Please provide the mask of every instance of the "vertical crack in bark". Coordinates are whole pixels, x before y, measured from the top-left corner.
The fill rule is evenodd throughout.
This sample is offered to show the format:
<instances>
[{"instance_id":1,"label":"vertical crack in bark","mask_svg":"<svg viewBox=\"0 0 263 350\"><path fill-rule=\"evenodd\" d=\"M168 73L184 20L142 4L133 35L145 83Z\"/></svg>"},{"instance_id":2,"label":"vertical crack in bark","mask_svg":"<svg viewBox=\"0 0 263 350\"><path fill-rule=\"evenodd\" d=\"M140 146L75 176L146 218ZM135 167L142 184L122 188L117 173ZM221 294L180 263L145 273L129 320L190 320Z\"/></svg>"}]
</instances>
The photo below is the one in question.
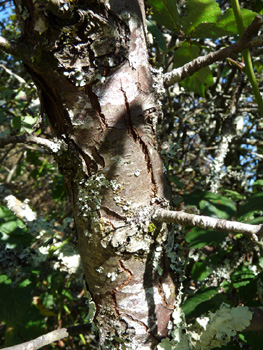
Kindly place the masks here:
<instances>
[{"instance_id":1,"label":"vertical crack in bark","mask_svg":"<svg viewBox=\"0 0 263 350\"><path fill-rule=\"evenodd\" d=\"M127 279L123 282L122 282L120 286L116 287L112 292L111 294L115 312L117 316L120 316L120 314L116 297L117 292L119 292L124 286L130 282L133 276L133 273L125 267L123 261L121 260L119 260L119 265L122 271L129 275Z\"/></svg>"},{"instance_id":2,"label":"vertical crack in bark","mask_svg":"<svg viewBox=\"0 0 263 350\"><path fill-rule=\"evenodd\" d=\"M85 91L89 97L90 99L91 104L100 122L103 133L107 128L108 127L105 116L104 115L101 111L101 108L98 97L97 96L92 90L92 89L91 85L86 85L85 87Z\"/></svg>"},{"instance_id":3,"label":"vertical crack in bark","mask_svg":"<svg viewBox=\"0 0 263 350\"><path fill-rule=\"evenodd\" d=\"M125 106L126 114L124 114L124 118L128 129L128 133L131 135L135 142L137 141L139 137L136 131L133 126L132 121L132 120L129 103L127 97L126 92L121 88L122 93L123 93L125 104Z\"/></svg>"},{"instance_id":4,"label":"vertical crack in bark","mask_svg":"<svg viewBox=\"0 0 263 350\"><path fill-rule=\"evenodd\" d=\"M122 270L129 275L129 276L122 284L115 289L118 291L120 291L125 285L129 283L133 276L133 273L125 267L123 262L124 261L120 260L118 261L121 269Z\"/></svg>"},{"instance_id":5,"label":"vertical crack in bark","mask_svg":"<svg viewBox=\"0 0 263 350\"><path fill-rule=\"evenodd\" d=\"M146 160L147 168L151 178L152 188L153 195L156 196L157 192L157 186L156 181L154 175L153 166L149 150L147 145L140 136L136 129L133 125L132 120L132 118L129 104L126 93L121 87L121 89L124 97L126 113L124 116L126 124L127 124L128 132L131 135L135 142L138 142L141 148Z\"/></svg>"},{"instance_id":6,"label":"vertical crack in bark","mask_svg":"<svg viewBox=\"0 0 263 350\"><path fill-rule=\"evenodd\" d=\"M116 297L116 293L117 291L115 288L111 293L112 300L113 304L113 309L117 317L121 316L120 315L120 311L119 313Z\"/></svg>"}]
</instances>

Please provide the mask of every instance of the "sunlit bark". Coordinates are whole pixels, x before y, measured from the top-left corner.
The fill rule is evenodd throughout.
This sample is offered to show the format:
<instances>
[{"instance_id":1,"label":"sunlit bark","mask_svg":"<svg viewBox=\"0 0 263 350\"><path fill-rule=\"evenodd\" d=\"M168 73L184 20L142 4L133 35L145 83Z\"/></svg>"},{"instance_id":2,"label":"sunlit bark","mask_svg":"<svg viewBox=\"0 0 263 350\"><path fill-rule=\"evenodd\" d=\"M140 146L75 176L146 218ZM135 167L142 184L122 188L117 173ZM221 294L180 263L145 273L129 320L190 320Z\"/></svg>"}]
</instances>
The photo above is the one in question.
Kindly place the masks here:
<instances>
[{"instance_id":1,"label":"sunlit bark","mask_svg":"<svg viewBox=\"0 0 263 350\"><path fill-rule=\"evenodd\" d=\"M142 349L153 349L162 337L166 336L168 322L174 305L175 293L174 281L170 274L163 244L166 238L166 229L141 220L146 214L144 208L159 205L167 196L167 187L155 138L155 123L158 117L159 109L156 99L147 53L143 2L131 0L102 2L74 2L59 4L50 0L45 8L37 2L28 0L20 1L16 0L16 9L20 22L22 36L21 41L25 48L24 62L41 92L42 105L61 148L56 156L60 170L64 174L67 187L71 198L78 235L78 244L88 287L97 307L96 322L100 329L100 345L111 344L117 348L120 341Z\"/></svg>"}]
</instances>

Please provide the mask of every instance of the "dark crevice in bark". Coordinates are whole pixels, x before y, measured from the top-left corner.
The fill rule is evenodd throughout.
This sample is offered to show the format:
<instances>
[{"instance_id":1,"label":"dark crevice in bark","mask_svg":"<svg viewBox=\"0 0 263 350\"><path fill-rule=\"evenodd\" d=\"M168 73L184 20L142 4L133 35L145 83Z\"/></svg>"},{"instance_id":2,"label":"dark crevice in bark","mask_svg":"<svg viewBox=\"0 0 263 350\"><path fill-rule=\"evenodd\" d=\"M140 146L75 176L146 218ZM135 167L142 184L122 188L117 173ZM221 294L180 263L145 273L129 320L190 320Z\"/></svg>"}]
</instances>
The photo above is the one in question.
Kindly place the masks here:
<instances>
[{"instance_id":1,"label":"dark crevice in bark","mask_svg":"<svg viewBox=\"0 0 263 350\"><path fill-rule=\"evenodd\" d=\"M135 142L138 140L138 136L133 126L131 113L129 104L126 93L123 89L122 87L121 89L122 93L123 93L125 105L126 114L124 114L124 118L127 126L128 132L132 137Z\"/></svg>"},{"instance_id":2,"label":"dark crevice in bark","mask_svg":"<svg viewBox=\"0 0 263 350\"><path fill-rule=\"evenodd\" d=\"M115 312L117 317L120 317L120 312L119 312L117 303L116 296L117 290L115 290L117 289L113 290L111 294L112 296L113 308Z\"/></svg>"},{"instance_id":3,"label":"dark crevice in bark","mask_svg":"<svg viewBox=\"0 0 263 350\"><path fill-rule=\"evenodd\" d=\"M133 317L132 315L128 314L124 314L124 315L133 321L136 322L141 325L145 328L146 333L149 333L149 329L145 323Z\"/></svg>"},{"instance_id":4,"label":"dark crevice in bark","mask_svg":"<svg viewBox=\"0 0 263 350\"><path fill-rule=\"evenodd\" d=\"M128 129L130 135L131 135L135 142L138 142L144 154L147 166L147 168L151 178L152 186L153 197L156 196L157 192L157 188L156 183L154 176L153 166L151 158L150 153L146 144L140 136L138 132L134 126L132 120L132 115L130 105L127 98L125 91L122 89L122 90L124 97L126 113L128 113L124 116ZM140 114L136 115L139 116Z\"/></svg>"},{"instance_id":5,"label":"dark crevice in bark","mask_svg":"<svg viewBox=\"0 0 263 350\"><path fill-rule=\"evenodd\" d=\"M107 128L108 127L107 122L104 115L101 111L101 109L98 97L97 96L93 91L91 85L86 85L85 87L85 91L89 97L90 99L91 104L97 116L100 121L102 130L104 132Z\"/></svg>"},{"instance_id":6,"label":"dark crevice in bark","mask_svg":"<svg viewBox=\"0 0 263 350\"><path fill-rule=\"evenodd\" d=\"M111 216L110 217L122 220L125 222L126 218L124 215L120 215L120 214L104 206L103 207L102 205L101 210L103 210L107 216ZM114 225L111 224L114 229L115 229ZM109 222L111 223L110 220Z\"/></svg>"},{"instance_id":7,"label":"dark crevice in bark","mask_svg":"<svg viewBox=\"0 0 263 350\"><path fill-rule=\"evenodd\" d=\"M61 136L63 134L68 135L72 129L70 120L66 111L63 107L60 97L52 86L39 75L32 70L29 66L25 66L30 73L37 86L41 89L41 96L42 106L44 111L48 116L49 121L51 125L57 136Z\"/></svg>"},{"instance_id":8,"label":"dark crevice in bark","mask_svg":"<svg viewBox=\"0 0 263 350\"><path fill-rule=\"evenodd\" d=\"M122 271L123 270L128 276L128 277L124 282L123 281L121 285L116 288L119 291L127 284L130 282L133 276L133 274L130 270L125 267L123 261L121 260L119 260L119 264Z\"/></svg>"}]
</instances>

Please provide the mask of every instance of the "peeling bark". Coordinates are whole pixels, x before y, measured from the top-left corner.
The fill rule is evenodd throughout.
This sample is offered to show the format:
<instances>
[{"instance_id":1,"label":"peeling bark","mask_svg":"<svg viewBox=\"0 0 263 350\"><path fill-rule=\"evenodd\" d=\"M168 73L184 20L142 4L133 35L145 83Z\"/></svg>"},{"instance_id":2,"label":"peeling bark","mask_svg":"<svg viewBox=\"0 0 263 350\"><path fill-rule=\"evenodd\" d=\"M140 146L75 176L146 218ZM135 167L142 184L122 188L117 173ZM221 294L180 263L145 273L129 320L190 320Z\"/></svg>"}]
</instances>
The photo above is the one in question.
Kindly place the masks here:
<instances>
[{"instance_id":1,"label":"peeling bark","mask_svg":"<svg viewBox=\"0 0 263 350\"><path fill-rule=\"evenodd\" d=\"M78 233L78 244L88 286L97 307L96 321L100 329L100 345L118 348L120 342L125 341L128 348L155 349L160 339L166 336L168 324L175 300L175 285L165 253L166 228L161 225L152 230L148 221L143 222L142 218L148 216L143 211L145 207L156 206L170 196L155 138L155 124L159 111L147 55L143 1L115 0L106 2L88 1L64 2L65 8L55 7L55 2L48 1L47 7L31 0L16 1L16 9L21 21L22 43L30 54L24 57L24 62L41 92L43 107L56 136L63 146L56 159L64 176L71 199Z\"/></svg>"}]
</instances>

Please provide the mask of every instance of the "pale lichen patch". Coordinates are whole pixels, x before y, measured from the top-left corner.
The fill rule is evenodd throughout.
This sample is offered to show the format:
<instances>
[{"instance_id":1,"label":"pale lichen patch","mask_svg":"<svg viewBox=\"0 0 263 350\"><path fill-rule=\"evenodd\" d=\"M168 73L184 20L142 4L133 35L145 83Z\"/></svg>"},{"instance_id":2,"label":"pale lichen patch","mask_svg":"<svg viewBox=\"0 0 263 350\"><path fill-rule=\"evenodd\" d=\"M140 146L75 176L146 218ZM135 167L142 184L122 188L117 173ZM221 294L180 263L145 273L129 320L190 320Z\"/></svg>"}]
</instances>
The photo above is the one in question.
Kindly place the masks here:
<instances>
[{"instance_id":1,"label":"pale lichen patch","mask_svg":"<svg viewBox=\"0 0 263 350\"><path fill-rule=\"evenodd\" d=\"M40 35L47 30L47 25L45 21L44 22L43 18L39 17L36 22L34 28L34 30L38 32Z\"/></svg>"},{"instance_id":2,"label":"pale lichen patch","mask_svg":"<svg viewBox=\"0 0 263 350\"><path fill-rule=\"evenodd\" d=\"M78 202L77 202L79 210L79 215L82 219L86 220L93 230L99 231L101 224L98 217L98 210L100 209L103 196L102 193L102 189L109 187L110 183L103 174L94 174L88 178L84 180L84 179L79 182L78 191Z\"/></svg>"},{"instance_id":3,"label":"pale lichen patch","mask_svg":"<svg viewBox=\"0 0 263 350\"><path fill-rule=\"evenodd\" d=\"M198 350L202 350L211 349L216 347L220 347L227 344L231 339L234 336L239 332L243 330L248 327L252 318L252 313L248 307L244 307L240 306L232 308L228 305L223 303L220 308L214 313L210 313L209 317L204 319L199 317L196 321L197 332L195 335L195 348Z\"/></svg>"}]
</instances>

